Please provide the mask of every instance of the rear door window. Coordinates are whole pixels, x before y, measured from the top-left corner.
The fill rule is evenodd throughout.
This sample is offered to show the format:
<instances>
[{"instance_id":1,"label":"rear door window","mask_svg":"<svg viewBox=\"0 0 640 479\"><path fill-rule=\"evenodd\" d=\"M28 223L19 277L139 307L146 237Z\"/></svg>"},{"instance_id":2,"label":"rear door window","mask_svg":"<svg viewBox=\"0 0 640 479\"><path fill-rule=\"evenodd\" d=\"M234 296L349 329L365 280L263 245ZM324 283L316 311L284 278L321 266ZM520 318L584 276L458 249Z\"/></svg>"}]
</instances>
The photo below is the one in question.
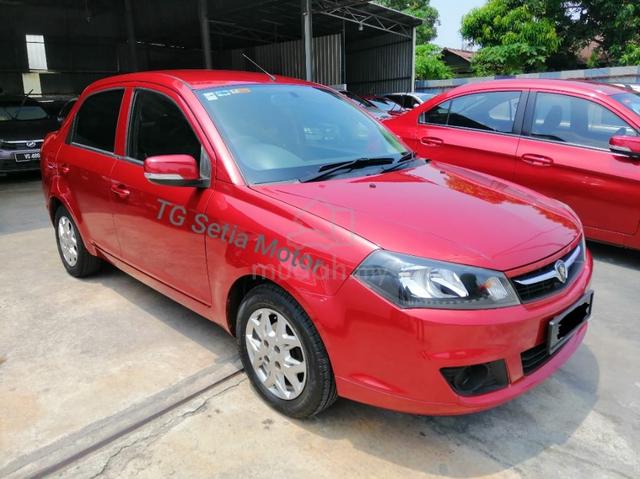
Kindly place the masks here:
<instances>
[{"instance_id":1,"label":"rear door window","mask_svg":"<svg viewBox=\"0 0 640 479\"><path fill-rule=\"evenodd\" d=\"M86 98L82 104L75 118L72 139L72 143L113 153L119 113L124 92L123 88L96 93Z\"/></svg>"},{"instance_id":2,"label":"rear door window","mask_svg":"<svg viewBox=\"0 0 640 479\"><path fill-rule=\"evenodd\" d=\"M472 94L463 96L453 99L448 117L448 125L502 133L512 133L515 123L516 114L521 95L521 91L508 91L506 92L493 92Z\"/></svg>"}]
</instances>

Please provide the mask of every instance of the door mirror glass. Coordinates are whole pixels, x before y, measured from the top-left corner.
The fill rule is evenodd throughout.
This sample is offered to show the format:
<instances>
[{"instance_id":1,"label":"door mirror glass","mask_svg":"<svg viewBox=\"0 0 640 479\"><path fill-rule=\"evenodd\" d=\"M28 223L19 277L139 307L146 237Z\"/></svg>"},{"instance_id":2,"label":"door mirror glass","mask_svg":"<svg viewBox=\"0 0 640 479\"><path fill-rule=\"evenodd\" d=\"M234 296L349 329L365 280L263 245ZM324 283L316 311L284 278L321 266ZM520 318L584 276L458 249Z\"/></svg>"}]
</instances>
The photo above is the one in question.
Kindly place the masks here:
<instances>
[{"instance_id":1,"label":"door mirror glass","mask_svg":"<svg viewBox=\"0 0 640 479\"><path fill-rule=\"evenodd\" d=\"M149 157L144 160L144 174L149 182L161 185L170 186L179 186L202 187L206 186L207 179L200 179L199 168L195 159L189 155L177 154L175 155L167 155L153 156Z\"/></svg>"},{"instance_id":2,"label":"door mirror glass","mask_svg":"<svg viewBox=\"0 0 640 479\"><path fill-rule=\"evenodd\" d=\"M640 137L628 136L614 136L610 138L609 146L611 151L615 153L624 155L637 160L640 160Z\"/></svg>"}]
</instances>

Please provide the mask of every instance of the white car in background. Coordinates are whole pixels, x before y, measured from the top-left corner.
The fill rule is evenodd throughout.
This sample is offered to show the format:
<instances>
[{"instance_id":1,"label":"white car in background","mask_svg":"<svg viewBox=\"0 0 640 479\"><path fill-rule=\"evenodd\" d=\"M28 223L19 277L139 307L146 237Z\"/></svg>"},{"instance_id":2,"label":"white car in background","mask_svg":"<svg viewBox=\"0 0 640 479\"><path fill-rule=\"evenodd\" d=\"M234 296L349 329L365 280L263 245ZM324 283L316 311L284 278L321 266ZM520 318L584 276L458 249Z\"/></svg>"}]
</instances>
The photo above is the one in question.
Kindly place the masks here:
<instances>
[{"instance_id":1,"label":"white car in background","mask_svg":"<svg viewBox=\"0 0 640 479\"><path fill-rule=\"evenodd\" d=\"M413 92L406 92L404 93L395 93L385 94L384 97L394 102L400 106L405 109L412 109L427 101L437 95L435 93Z\"/></svg>"}]
</instances>

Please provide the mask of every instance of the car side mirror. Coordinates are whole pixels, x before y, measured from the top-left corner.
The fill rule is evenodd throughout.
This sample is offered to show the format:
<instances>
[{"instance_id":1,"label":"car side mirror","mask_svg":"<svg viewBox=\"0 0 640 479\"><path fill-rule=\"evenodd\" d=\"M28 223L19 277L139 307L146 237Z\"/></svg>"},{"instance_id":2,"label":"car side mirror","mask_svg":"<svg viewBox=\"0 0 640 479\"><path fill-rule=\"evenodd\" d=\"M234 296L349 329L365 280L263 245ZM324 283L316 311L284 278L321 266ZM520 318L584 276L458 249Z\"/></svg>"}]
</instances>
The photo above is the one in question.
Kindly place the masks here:
<instances>
[{"instance_id":1,"label":"car side mirror","mask_svg":"<svg viewBox=\"0 0 640 479\"><path fill-rule=\"evenodd\" d=\"M635 160L640 160L640 137L628 136L614 136L610 138L609 145L611 151L618 154L624 155Z\"/></svg>"},{"instance_id":2,"label":"car side mirror","mask_svg":"<svg viewBox=\"0 0 640 479\"><path fill-rule=\"evenodd\" d=\"M209 185L209 179L201 177L196 160L191 155L177 154L175 155L167 155L153 156L149 157L144 160L144 176L149 182L166 186L189 187L205 187Z\"/></svg>"}]
</instances>

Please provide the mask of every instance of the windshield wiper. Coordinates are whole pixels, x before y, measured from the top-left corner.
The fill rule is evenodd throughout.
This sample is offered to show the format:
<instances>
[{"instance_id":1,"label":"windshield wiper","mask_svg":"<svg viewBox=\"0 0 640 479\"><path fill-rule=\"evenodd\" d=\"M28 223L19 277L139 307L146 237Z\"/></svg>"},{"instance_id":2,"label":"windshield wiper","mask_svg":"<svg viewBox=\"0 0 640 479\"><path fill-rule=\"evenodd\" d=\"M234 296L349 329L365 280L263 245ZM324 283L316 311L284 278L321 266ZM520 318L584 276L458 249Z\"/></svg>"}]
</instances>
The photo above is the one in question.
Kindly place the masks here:
<instances>
[{"instance_id":1,"label":"windshield wiper","mask_svg":"<svg viewBox=\"0 0 640 479\"><path fill-rule=\"evenodd\" d=\"M405 166L406 163L416 159L416 154L412 151L406 152L392 164L388 167L383 169L382 172L386 172L393 171Z\"/></svg>"},{"instance_id":2,"label":"windshield wiper","mask_svg":"<svg viewBox=\"0 0 640 479\"><path fill-rule=\"evenodd\" d=\"M32 89L27 93L25 94L23 99L13 118L15 120L19 120L19 116L27 100L33 91L33 89Z\"/></svg>"},{"instance_id":3,"label":"windshield wiper","mask_svg":"<svg viewBox=\"0 0 640 479\"><path fill-rule=\"evenodd\" d=\"M332 163L324 165L317 172L298 179L302 183L316 181L332 174L338 171L345 170L351 170L359 168L363 168L368 166L383 165L393 163L393 158L387 157L379 157L377 158L357 158L359 159L344 162Z\"/></svg>"}]
</instances>

